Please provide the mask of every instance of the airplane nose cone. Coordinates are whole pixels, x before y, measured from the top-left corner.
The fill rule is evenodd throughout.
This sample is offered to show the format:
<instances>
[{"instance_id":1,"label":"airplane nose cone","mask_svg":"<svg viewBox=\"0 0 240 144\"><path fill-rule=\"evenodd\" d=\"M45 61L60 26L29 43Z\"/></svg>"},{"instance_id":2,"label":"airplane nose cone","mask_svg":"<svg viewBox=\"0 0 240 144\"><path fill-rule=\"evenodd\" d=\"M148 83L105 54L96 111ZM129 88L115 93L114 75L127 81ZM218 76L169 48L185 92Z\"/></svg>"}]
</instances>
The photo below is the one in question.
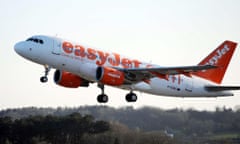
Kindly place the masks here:
<instances>
[{"instance_id":1,"label":"airplane nose cone","mask_svg":"<svg viewBox=\"0 0 240 144\"><path fill-rule=\"evenodd\" d=\"M22 55L24 50L23 43L21 42L19 42L15 44L14 47L15 52L19 54L20 55Z\"/></svg>"},{"instance_id":2,"label":"airplane nose cone","mask_svg":"<svg viewBox=\"0 0 240 144\"><path fill-rule=\"evenodd\" d=\"M38 59L38 54L39 56L38 50L37 52L35 48L34 50L34 45L29 44L28 42L22 41L20 42L19 42L14 45L14 49L17 54L29 60L36 62Z\"/></svg>"}]
</instances>

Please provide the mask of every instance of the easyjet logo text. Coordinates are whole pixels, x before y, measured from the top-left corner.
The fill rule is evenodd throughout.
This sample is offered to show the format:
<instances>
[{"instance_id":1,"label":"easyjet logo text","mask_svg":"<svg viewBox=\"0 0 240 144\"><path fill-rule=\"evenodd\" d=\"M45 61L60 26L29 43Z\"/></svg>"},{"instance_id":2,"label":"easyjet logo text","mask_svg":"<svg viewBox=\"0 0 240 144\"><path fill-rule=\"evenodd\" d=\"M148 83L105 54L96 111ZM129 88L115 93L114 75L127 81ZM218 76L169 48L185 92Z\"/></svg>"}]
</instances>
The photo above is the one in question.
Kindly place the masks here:
<instances>
[{"instance_id":1,"label":"easyjet logo text","mask_svg":"<svg viewBox=\"0 0 240 144\"><path fill-rule=\"evenodd\" d=\"M123 57L122 58L119 54L113 53L109 53L98 50L91 48L87 48L81 45L74 45L71 43L66 41L62 43L62 48L64 53L68 55L73 55L74 57L81 58L86 58L89 60L96 61L94 62L98 65L103 65L107 63L111 65L112 66L121 66L124 68L138 68L141 63L137 60L131 60L127 58Z\"/></svg>"},{"instance_id":2,"label":"easyjet logo text","mask_svg":"<svg viewBox=\"0 0 240 144\"><path fill-rule=\"evenodd\" d=\"M210 64L208 65L213 65L217 64L220 59L230 50L227 45L223 45L225 46L221 49L218 49L213 57L209 59L209 60L206 64L206 65Z\"/></svg>"}]
</instances>

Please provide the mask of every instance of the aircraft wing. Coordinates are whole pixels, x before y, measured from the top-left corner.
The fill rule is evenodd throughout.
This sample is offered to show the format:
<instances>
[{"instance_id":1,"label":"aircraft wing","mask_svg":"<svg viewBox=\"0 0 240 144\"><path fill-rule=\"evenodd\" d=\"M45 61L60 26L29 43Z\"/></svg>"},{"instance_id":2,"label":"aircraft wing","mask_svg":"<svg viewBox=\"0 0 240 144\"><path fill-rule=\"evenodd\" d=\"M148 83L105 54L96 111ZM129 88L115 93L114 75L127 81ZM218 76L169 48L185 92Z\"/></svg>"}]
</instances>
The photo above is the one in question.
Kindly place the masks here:
<instances>
[{"instance_id":1,"label":"aircraft wing","mask_svg":"<svg viewBox=\"0 0 240 144\"><path fill-rule=\"evenodd\" d=\"M169 67L158 67L140 68L125 68L113 67L116 69L125 73L125 79L129 81L130 83L137 82L144 80L147 80L154 77L158 77L164 79L168 79L168 75L185 74L183 75L191 76L191 74L190 73L204 70L213 69L217 68L217 66L209 65L200 65L196 66L187 66Z\"/></svg>"}]
</instances>

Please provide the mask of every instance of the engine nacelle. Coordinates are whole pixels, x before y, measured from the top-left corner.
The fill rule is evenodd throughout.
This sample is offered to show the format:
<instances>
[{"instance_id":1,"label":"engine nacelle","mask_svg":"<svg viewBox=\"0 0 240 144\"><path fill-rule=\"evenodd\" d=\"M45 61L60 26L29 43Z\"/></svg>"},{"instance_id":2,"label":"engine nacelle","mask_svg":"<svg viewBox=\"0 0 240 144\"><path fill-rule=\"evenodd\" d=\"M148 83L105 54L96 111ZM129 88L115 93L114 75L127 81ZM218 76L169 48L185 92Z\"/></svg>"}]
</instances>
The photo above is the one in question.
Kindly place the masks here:
<instances>
[{"instance_id":1,"label":"engine nacelle","mask_svg":"<svg viewBox=\"0 0 240 144\"><path fill-rule=\"evenodd\" d=\"M89 81L86 80L80 77L69 72L62 71L60 70L56 70L54 74L54 82L58 85L69 88L85 87L88 87L89 85Z\"/></svg>"},{"instance_id":2,"label":"engine nacelle","mask_svg":"<svg viewBox=\"0 0 240 144\"><path fill-rule=\"evenodd\" d=\"M123 84L124 82L124 73L116 69L108 67L98 67L96 71L96 79L102 83L105 84L115 86L119 86Z\"/></svg>"}]
</instances>

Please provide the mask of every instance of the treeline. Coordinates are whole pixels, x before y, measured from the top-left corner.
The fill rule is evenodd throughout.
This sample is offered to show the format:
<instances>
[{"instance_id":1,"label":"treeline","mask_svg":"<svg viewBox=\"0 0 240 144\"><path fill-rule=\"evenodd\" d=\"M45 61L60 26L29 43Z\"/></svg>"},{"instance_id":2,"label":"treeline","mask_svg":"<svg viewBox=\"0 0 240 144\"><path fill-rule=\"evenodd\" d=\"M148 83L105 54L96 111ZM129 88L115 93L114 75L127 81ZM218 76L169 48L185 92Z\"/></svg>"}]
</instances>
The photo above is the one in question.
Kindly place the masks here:
<instances>
[{"instance_id":1,"label":"treeline","mask_svg":"<svg viewBox=\"0 0 240 144\"><path fill-rule=\"evenodd\" d=\"M178 140L178 143L191 143L192 141L196 142L202 143L206 141L217 141L219 144L218 139L227 137L230 141L233 139L238 142L240 142L240 109L234 110L223 107L224 108L218 108L214 111L199 111L191 109L187 110L176 109L168 110L164 110L156 108L146 107L138 109L135 109L131 107L127 107L118 109L113 108L104 106L85 106L87 107L69 108L59 108L55 109L51 108L35 108L11 109L5 110L0 112L0 117L11 117L13 121L16 121L25 118L29 116L39 115L46 116L50 115L54 116L61 117L67 116L73 113L80 113L84 116L91 115L98 121L106 121L110 123L110 130L106 132L112 131L113 123L116 127L116 123L122 126L126 125L125 129L129 128L128 130L136 137L141 137L136 135L154 133L154 134L161 135L160 137L164 136L171 139L169 136L173 136L174 137L173 141ZM115 138L111 137L111 143L115 142ZM117 138L116 143L124 141Z\"/></svg>"},{"instance_id":2,"label":"treeline","mask_svg":"<svg viewBox=\"0 0 240 144\"><path fill-rule=\"evenodd\" d=\"M153 131L166 130L175 133L179 132L188 135L207 135L213 133L236 132L240 133L240 110L233 111L232 109L222 108L216 108L216 111L199 111L191 109L187 110L176 109L168 110L164 110L156 108L146 107L138 109L135 109L131 107L127 107L118 109L113 108L104 106L87 106L89 107L67 108L59 108L55 109L51 108L34 108L34 107L18 109L11 109L0 111L0 117L8 116L14 119L18 119L30 116L38 115L47 116L45 115L61 116L65 116L76 112L85 115L91 115L97 119L97 120L101 120L117 122L127 125L130 129L138 129L146 131Z\"/></svg>"},{"instance_id":3,"label":"treeline","mask_svg":"<svg viewBox=\"0 0 240 144\"><path fill-rule=\"evenodd\" d=\"M55 116L51 115L43 116L31 116L24 118L14 120L10 117L4 117L0 118L0 143L3 144L133 144L131 143L140 144L156 144L161 143L170 144L174 144L175 142L173 139L160 132L151 133L147 133L143 132L130 130L125 126L121 124L117 123L111 123L103 121L95 121L93 117L89 115L82 116L82 115L78 113L74 113L66 116Z\"/></svg>"},{"instance_id":4,"label":"treeline","mask_svg":"<svg viewBox=\"0 0 240 144\"><path fill-rule=\"evenodd\" d=\"M54 116L50 115L46 116L28 116L30 117L14 120L12 120L11 117L6 117L0 118L0 143L3 144L7 142L14 144L21 144L19 143L30 144L39 141L44 141L49 142L55 144L65 144L69 143L73 144L77 144L81 141L84 134L95 134L102 133L110 129L109 123L102 121L94 121L94 118L92 116L88 115L82 117L79 113L73 113L73 114L63 117Z\"/></svg>"}]
</instances>

